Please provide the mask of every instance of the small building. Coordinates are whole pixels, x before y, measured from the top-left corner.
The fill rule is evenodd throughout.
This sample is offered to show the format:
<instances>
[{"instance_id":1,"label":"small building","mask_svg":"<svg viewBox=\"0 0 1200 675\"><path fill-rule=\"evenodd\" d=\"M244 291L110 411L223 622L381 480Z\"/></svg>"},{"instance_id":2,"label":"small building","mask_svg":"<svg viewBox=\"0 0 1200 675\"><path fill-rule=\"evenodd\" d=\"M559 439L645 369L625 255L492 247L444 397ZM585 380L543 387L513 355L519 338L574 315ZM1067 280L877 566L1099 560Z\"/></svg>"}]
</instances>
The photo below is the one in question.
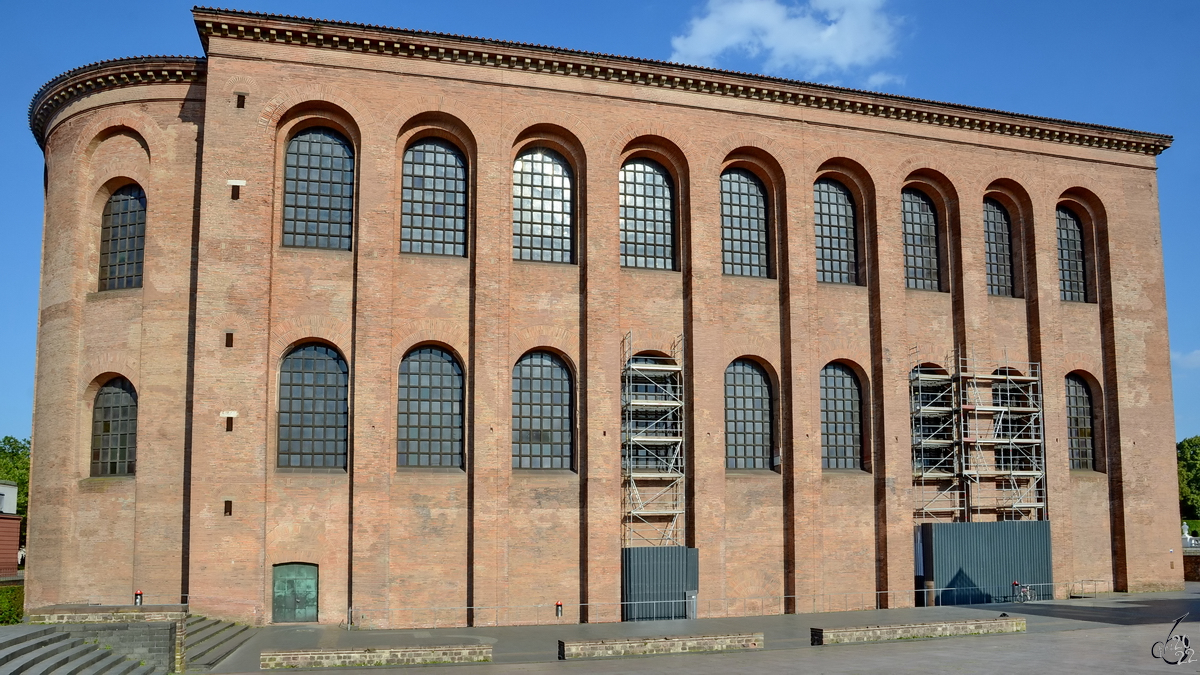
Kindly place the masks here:
<instances>
[{"instance_id":1,"label":"small building","mask_svg":"<svg viewBox=\"0 0 1200 675\"><path fill-rule=\"evenodd\" d=\"M18 500L18 485L14 482L6 480L0 480L0 578L16 576L18 569L18 552L20 547L21 517L16 515Z\"/></svg>"}]
</instances>

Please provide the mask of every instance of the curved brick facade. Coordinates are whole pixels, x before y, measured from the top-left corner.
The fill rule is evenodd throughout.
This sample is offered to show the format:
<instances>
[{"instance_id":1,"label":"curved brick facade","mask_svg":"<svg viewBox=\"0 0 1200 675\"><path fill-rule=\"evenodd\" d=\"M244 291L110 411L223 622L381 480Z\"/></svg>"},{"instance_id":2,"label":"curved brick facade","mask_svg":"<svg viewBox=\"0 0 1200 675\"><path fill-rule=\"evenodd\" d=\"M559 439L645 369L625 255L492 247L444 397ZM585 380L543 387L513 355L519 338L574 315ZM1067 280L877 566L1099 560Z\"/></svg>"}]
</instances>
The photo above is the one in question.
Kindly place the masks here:
<instances>
[{"instance_id":1,"label":"curved brick facade","mask_svg":"<svg viewBox=\"0 0 1200 675\"><path fill-rule=\"evenodd\" d=\"M1169 137L652 62L466 38L212 10L195 11L207 58L144 58L97 64L58 77L35 98L30 120L46 154L47 187L35 417L27 603L127 602L138 589L154 604L188 595L193 611L260 623L271 619L273 564L302 561L320 566L319 621L337 624L353 605L359 621L378 626L533 621L537 604L565 603L567 619L616 620L620 598L620 381L623 335L633 332L636 350L667 351L676 334L686 336L689 396L687 543L700 551L702 616L775 611L780 597L825 598L823 607L872 607L878 590L895 606L914 602L913 506L908 377L913 347L949 369L946 354L1042 362L1046 386L1047 513L1052 521L1055 581L1094 579L1129 591L1181 587L1171 393L1155 167ZM314 340L336 347L351 366L351 471L301 472L275 468L279 364L290 346ZM283 154L291 133L319 123L349 137L357 153L357 211L352 251L284 248L280 228ZM438 344L458 355L468 381L466 470L396 467L396 375L403 355L422 344ZM401 158L408 143L431 135L454 142L467 158L470 196L467 258L401 254L398 202ZM576 376L576 471L510 469L510 380L514 362L534 347L556 351ZM535 145L553 148L570 162L577 180L577 265L511 260L511 167L518 152ZM669 169L678 191L680 272L622 269L618 250L618 172L630 157L649 157ZM725 470L723 372L739 356L757 360L774 380L779 470ZM765 185L771 212L773 279L722 275L718 176L731 165L755 172ZM848 185L864 219L864 285L820 284L814 272L813 182L826 175ZM818 372L832 360L848 364L863 384L868 471L821 470ZM97 292L100 214L111 191L131 181L145 188L148 202L143 288ZM139 393L136 477L90 477L91 410L97 389L113 375L128 377ZM911 185L929 193L946 224L945 292L905 290L900 193ZM1006 205L1021 236L1020 299L986 294L982 201L987 196ZM1079 371L1093 383L1105 472L1069 470L1063 377ZM1095 303L1061 302L1054 209L1068 201L1086 221ZM232 432L221 413L237 411ZM437 615L408 608L450 607Z\"/></svg>"}]
</instances>

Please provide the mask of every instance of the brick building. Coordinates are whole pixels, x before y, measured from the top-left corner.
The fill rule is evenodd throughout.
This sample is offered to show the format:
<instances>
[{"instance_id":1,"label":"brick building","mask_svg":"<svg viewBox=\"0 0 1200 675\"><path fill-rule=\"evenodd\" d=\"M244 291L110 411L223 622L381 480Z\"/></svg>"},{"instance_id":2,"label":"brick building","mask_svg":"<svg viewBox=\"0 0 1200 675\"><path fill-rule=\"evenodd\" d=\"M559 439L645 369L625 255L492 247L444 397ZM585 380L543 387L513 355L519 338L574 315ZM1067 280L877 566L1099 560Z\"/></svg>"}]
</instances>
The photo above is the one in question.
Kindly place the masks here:
<instances>
[{"instance_id":1,"label":"brick building","mask_svg":"<svg viewBox=\"0 0 1200 675\"><path fill-rule=\"evenodd\" d=\"M64 602L189 601L193 611L253 622L314 620L391 626L544 621L562 601L566 620L620 620L625 549L690 550L700 616L912 605L933 582L913 533L921 522L1050 522L1045 593L1065 594L1081 583L1132 591L1181 587L1172 409L1155 158L1171 144L1168 136L651 61L465 37L221 10L194 10L206 57L139 57L86 65L50 81L33 99L29 121L47 161L27 594L30 607Z\"/></svg>"}]
</instances>

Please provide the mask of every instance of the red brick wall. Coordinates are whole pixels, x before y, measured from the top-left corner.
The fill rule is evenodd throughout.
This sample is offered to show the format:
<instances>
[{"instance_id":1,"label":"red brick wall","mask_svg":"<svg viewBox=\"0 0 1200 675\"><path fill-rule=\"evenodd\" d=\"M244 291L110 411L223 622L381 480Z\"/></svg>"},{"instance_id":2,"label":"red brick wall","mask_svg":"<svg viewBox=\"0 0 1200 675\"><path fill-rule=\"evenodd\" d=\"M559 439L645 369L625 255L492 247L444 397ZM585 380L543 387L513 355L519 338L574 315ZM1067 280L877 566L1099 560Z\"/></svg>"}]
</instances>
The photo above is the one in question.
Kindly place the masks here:
<instances>
[{"instance_id":1,"label":"red brick wall","mask_svg":"<svg viewBox=\"0 0 1200 675\"><path fill-rule=\"evenodd\" d=\"M194 611L261 623L270 620L272 564L304 561L320 565L320 622L343 622L352 603L357 621L379 627L537 621L532 605L563 601L568 619L615 620L620 596L620 339L632 331L636 350L667 350L676 334L686 336L690 402L688 543L701 549L701 611L710 616L762 612L760 599L791 595L854 607L875 606L875 591L907 591L914 585L908 381L911 348L952 371L955 345L979 359L1039 360L1045 369L1049 515L1054 524L1055 580L1100 578L1131 590L1179 587L1176 499L1172 477L1171 396L1153 156L844 113L607 81L212 36L204 86L134 86L78 99L54 118L46 148L49 177L36 406L30 605L82 600L119 601L138 587L154 598L180 590L189 267L193 207L199 202L192 439L189 590ZM277 367L289 347L311 339L335 345L352 364L353 454L350 473L296 473L275 469ZM284 249L279 242L281 159L290 129L316 120L343 129L357 149L357 226L354 252ZM405 352L430 341L457 353L469 380L467 470L431 472L395 467L396 376ZM461 259L399 254L399 159L409 141L431 134L452 139L469 158L471 201L469 257ZM535 472L510 469L509 404L512 365L531 348L560 352L576 375L578 472ZM579 265L511 262L510 166L518 150L537 139L563 147L577 175ZM673 172L679 193L680 272L630 270L619 267L616 178L629 156L653 156ZM724 465L723 371L738 357L757 358L773 376L783 466L778 471L727 472ZM776 279L727 278L721 271L718 176L731 163L757 171L771 191ZM93 293L101 186L122 174L141 181L149 195L146 287L137 292ZM863 286L817 285L813 268L812 181L830 174L851 185L865 221ZM90 403L103 373L125 374L140 391L138 477L88 478ZM849 363L862 375L869 471L821 471L818 372L834 359ZM899 194L917 183L940 202L949 255L944 293L904 289ZM1054 211L1061 195L1075 188L1095 216L1099 303L1059 301ZM981 202L987 194L1008 198L1029 251L1024 298L989 298L984 281ZM1093 377L1109 460L1100 472L1071 472L1067 462L1062 381L1073 370ZM228 180L246 180L239 201L230 200ZM221 411L238 411L234 430L227 433ZM912 596L895 592L890 604L911 604Z\"/></svg>"}]
</instances>

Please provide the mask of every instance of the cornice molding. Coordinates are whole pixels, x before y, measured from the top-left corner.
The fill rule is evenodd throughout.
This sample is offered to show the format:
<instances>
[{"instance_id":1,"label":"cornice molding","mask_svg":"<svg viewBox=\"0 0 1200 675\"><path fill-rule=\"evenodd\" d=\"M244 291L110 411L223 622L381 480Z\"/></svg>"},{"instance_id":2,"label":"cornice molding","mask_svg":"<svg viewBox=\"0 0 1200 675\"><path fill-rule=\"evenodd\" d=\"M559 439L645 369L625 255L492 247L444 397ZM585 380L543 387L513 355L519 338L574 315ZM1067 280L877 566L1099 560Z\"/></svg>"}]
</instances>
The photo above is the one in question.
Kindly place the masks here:
<instances>
[{"instance_id":1,"label":"cornice molding","mask_svg":"<svg viewBox=\"0 0 1200 675\"><path fill-rule=\"evenodd\" d=\"M287 16L197 7L193 11L195 23L206 52L212 37L227 38L418 59L610 81L827 110L942 127L1148 155L1160 155L1174 141L1171 136L906 97L658 61L454 35Z\"/></svg>"},{"instance_id":2,"label":"cornice molding","mask_svg":"<svg viewBox=\"0 0 1200 675\"><path fill-rule=\"evenodd\" d=\"M203 57L179 56L144 56L101 61L67 71L43 85L35 94L29 106L28 117L30 128L39 146L44 149L49 123L56 112L74 101L100 91L143 85L182 83L204 83L207 60Z\"/></svg>"}]
</instances>

